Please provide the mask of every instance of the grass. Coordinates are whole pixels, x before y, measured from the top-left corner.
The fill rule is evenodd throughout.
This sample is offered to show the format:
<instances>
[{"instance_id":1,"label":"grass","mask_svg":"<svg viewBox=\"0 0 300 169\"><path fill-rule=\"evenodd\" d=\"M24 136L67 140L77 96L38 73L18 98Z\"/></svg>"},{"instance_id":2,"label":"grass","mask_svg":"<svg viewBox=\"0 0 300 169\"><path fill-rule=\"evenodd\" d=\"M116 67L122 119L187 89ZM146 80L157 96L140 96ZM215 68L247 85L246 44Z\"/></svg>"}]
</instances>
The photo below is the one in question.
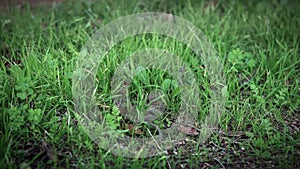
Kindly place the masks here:
<instances>
[{"instance_id":1,"label":"grass","mask_svg":"<svg viewBox=\"0 0 300 169\"><path fill-rule=\"evenodd\" d=\"M0 166L7 168L54 168L169 168L179 168L184 167L197 168L207 166L213 168L244 168L248 167L285 168L299 168L300 150L299 120L300 100L300 73L299 32L300 22L297 2L279 1L261 2L257 1L241 2L236 1L228 2L220 1L215 4L209 1L200 2L196 1L156 1L152 3L134 0L129 2L114 2L109 0L92 2L68 1L51 8L41 6L33 9L26 5L1 13L0 18L0 57L0 103L1 117ZM121 16L144 11L170 12L191 22L202 30L215 47L224 66L227 79L228 95L226 102L226 111L222 113L217 132L210 137L204 145L187 141L181 146L177 147L178 154L161 155L157 157L133 159L117 156L99 147L84 131L76 119L72 91L72 78L80 50L97 29ZM110 125L120 129L129 122L116 117L121 113L113 109L112 101L109 97L109 83L115 69L122 59L137 50L150 47L167 49L171 52L184 58L195 74L201 93L201 110L199 114L199 125L209 106L209 81L201 61L196 59L193 54L187 47L173 39L151 35L143 35L126 39L111 50L102 62L103 66L98 71L97 76L99 80L97 94L100 107ZM150 85L139 81L131 92L142 110L147 92L138 92L142 89ZM163 121L155 123L164 127L173 117L166 116ZM132 132L137 137L144 136L144 133ZM156 83L163 83L165 79L159 77ZM157 77L147 73L148 80ZM171 105L177 105L176 100ZM190 141L196 137L189 137ZM196 148L190 152L191 147Z\"/></svg>"}]
</instances>

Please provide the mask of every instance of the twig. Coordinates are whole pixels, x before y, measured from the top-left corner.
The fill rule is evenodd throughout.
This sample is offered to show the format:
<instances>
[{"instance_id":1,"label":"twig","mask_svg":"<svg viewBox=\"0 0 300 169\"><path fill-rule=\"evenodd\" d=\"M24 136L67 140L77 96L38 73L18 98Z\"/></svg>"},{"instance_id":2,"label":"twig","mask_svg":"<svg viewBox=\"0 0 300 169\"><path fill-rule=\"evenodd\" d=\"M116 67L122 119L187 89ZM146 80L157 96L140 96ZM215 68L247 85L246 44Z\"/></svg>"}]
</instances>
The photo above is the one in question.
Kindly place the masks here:
<instances>
[{"instance_id":1,"label":"twig","mask_svg":"<svg viewBox=\"0 0 300 169\"><path fill-rule=\"evenodd\" d=\"M216 158L212 158L219 163L223 169L226 169L224 165Z\"/></svg>"},{"instance_id":2,"label":"twig","mask_svg":"<svg viewBox=\"0 0 300 169\"><path fill-rule=\"evenodd\" d=\"M147 130L150 135L159 149L161 152L162 150L158 143L151 133L149 129L147 127ZM159 127L151 123L148 124L155 126L153 127L156 127L159 133L159 137L160 137L162 133L161 132L159 128L158 128ZM170 169L172 168L170 162L169 163L168 159L166 159L168 166Z\"/></svg>"}]
</instances>

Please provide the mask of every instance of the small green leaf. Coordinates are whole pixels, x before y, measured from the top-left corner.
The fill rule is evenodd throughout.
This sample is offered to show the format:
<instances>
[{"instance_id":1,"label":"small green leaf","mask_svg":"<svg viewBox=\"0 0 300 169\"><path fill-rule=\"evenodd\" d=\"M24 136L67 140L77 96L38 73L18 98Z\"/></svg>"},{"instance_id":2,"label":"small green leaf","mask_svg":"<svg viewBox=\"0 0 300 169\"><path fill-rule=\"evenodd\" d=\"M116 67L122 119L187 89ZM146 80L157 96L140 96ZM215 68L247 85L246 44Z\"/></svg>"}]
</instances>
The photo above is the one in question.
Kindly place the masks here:
<instances>
[{"instance_id":1,"label":"small green leaf","mask_svg":"<svg viewBox=\"0 0 300 169\"><path fill-rule=\"evenodd\" d=\"M250 59L247 63L247 64L250 68L254 68L256 64L256 61L254 59Z\"/></svg>"},{"instance_id":2,"label":"small green leaf","mask_svg":"<svg viewBox=\"0 0 300 169\"><path fill-rule=\"evenodd\" d=\"M17 97L21 99L21 100L25 100L27 97L27 96L26 92L19 92L18 94L17 92Z\"/></svg>"},{"instance_id":3,"label":"small green leaf","mask_svg":"<svg viewBox=\"0 0 300 169\"><path fill-rule=\"evenodd\" d=\"M29 112L28 120L32 123L36 124L40 122L42 119L42 110L40 109L29 109L28 114Z\"/></svg>"},{"instance_id":4,"label":"small green leaf","mask_svg":"<svg viewBox=\"0 0 300 169\"><path fill-rule=\"evenodd\" d=\"M168 91L171 87L171 80L169 79L165 79L162 84L162 87L163 91Z\"/></svg>"},{"instance_id":5,"label":"small green leaf","mask_svg":"<svg viewBox=\"0 0 300 169\"><path fill-rule=\"evenodd\" d=\"M224 86L221 90L222 96L223 98L227 98L228 97L227 86Z\"/></svg>"},{"instance_id":6,"label":"small green leaf","mask_svg":"<svg viewBox=\"0 0 300 169\"><path fill-rule=\"evenodd\" d=\"M254 138L254 133L252 132L245 132L246 136L248 136L250 138Z\"/></svg>"}]
</instances>

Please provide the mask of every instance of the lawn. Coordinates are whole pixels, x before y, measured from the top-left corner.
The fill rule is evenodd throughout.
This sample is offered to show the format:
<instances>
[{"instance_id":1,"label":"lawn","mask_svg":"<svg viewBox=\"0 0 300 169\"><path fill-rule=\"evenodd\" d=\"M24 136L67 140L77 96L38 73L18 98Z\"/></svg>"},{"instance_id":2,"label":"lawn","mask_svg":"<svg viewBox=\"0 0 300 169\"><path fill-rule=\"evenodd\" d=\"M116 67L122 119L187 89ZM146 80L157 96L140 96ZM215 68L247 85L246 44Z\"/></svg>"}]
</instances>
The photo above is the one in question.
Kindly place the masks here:
<instances>
[{"instance_id":1,"label":"lawn","mask_svg":"<svg viewBox=\"0 0 300 169\"><path fill-rule=\"evenodd\" d=\"M172 168L300 168L300 30L300 6L298 2L282 0L265 1L216 1L178 0L144 1L140 0L122 1L103 0L97 1L76 1L68 0L51 5L37 4L25 4L7 8L0 8L0 120L0 168ZM123 64L127 57L139 50L153 48L166 50L182 59L195 78L192 89L199 92L196 98L196 115L194 119L192 127L181 127L179 130L186 135L184 140L177 140L175 146L155 156L150 157L134 156L137 158L129 158L113 153L113 147L105 149L87 133L78 116L78 110L82 110L77 101L81 93L77 93L78 67L84 61L81 57L86 45L96 32L120 17L143 12L164 12L180 17L194 25L203 32L216 51L226 82L224 106L211 136L203 142L199 142L199 129L210 111L213 86L209 67L185 44L167 36L152 34L142 34L127 38L113 46L103 57L95 71L95 104L99 110L99 119L115 131L132 138L152 138L174 123L180 112L181 103L191 99L192 95L186 99L173 76L163 71L139 67L139 71L128 86L130 101L140 111L147 109L147 102L150 96L164 103L166 112L173 112L163 114L150 123L136 123L124 115L124 111L117 107L110 93L112 78L119 65ZM166 62L171 70L178 69L178 65ZM167 94L161 100L156 94ZM121 84L126 81L116 81Z\"/></svg>"}]
</instances>

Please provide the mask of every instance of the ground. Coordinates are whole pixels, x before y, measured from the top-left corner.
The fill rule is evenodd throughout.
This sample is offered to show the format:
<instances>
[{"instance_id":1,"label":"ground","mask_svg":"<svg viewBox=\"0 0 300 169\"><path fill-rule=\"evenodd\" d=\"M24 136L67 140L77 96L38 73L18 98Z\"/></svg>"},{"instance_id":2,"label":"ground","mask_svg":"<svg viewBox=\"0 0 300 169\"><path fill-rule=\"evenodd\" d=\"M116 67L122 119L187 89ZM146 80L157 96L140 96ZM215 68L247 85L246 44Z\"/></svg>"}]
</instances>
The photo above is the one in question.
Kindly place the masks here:
<instances>
[{"instance_id":1,"label":"ground","mask_svg":"<svg viewBox=\"0 0 300 169\"><path fill-rule=\"evenodd\" d=\"M102 0L94 1L56 0L56 6L53 1L39 0L30 0L25 2L20 0L16 1L1 0L0 25L0 120L0 165L9 168L148 168L300 168L300 70L299 35L300 19L298 1L272 1L268 2L252 1L197 1L192 0L175 2L166 0L149 2L141 0L121 1ZM194 53L183 44L162 36L145 35L129 38L118 44L109 51L97 73L97 92L98 106L109 125L119 131L126 131L127 135L137 137L150 136L144 131L150 130L153 135L157 135L156 127L137 125L122 116L123 112L115 107L108 96L110 88L110 79L116 66L127 55L133 54L136 50L154 47L166 49L180 56L187 61L199 82L201 104L197 119L199 123L189 128L184 126L180 130L186 134L193 133L195 135L188 135L186 140L179 140L175 147L156 157L131 159L116 155L102 148L88 136L79 124L74 107L73 78L80 50L97 29L101 29L106 24L122 16L145 11L155 11L172 13L189 21L201 29L212 43L223 63L227 81L228 96L225 104L226 108L212 136L203 144L198 143L197 130L209 109L211 85L207 74L207 69L200 60L194 57ZM142 100L147 95L139 90L149 88L131 85L132 97L139 104L150 100ZM166 116L161 120L154 123L164 129L174 122L174 116ZM157 80L163 83L171 81L169 77ZM149 79L153 78L150 71L147 75ZM170 104L176 107L176 101ZM144 84L141 79L138 84Z\"/></svg>"}]
</instances>

